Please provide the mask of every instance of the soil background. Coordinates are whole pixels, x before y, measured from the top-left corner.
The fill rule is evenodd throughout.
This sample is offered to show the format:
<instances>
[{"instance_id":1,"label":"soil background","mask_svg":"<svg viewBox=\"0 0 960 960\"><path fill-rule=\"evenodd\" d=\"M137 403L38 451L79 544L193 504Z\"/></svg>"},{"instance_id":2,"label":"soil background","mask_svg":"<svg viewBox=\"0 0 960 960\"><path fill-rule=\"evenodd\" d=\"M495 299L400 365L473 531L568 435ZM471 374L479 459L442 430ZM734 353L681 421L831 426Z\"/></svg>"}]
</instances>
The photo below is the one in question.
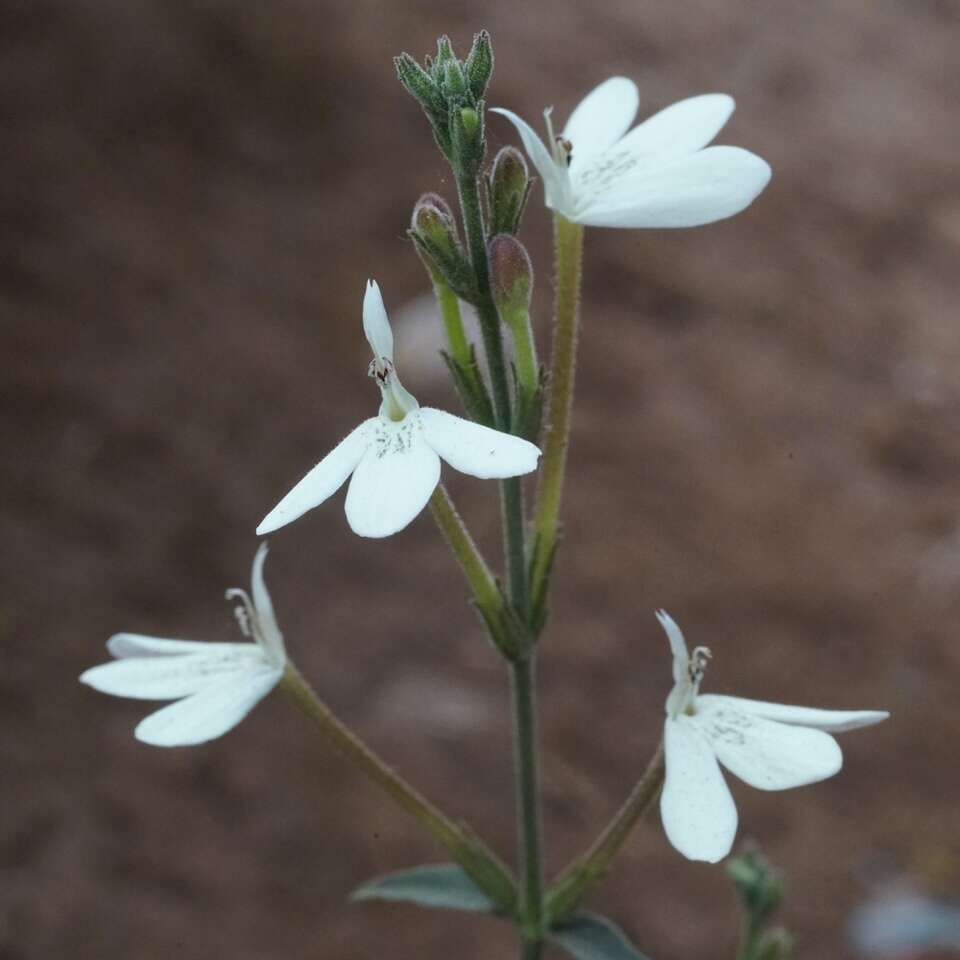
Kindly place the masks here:
<instances>
[{"instance_id":1,"label":"soil background","mask_svg":"<svg viewBox=\"0 0 960 960\"><path fill-rule=\"evenodd\" d=\"M583 848L624 797L657 743L671 666L653 610L664 606L714 658L704 689L833 708L889 707L888 724L843 737L846 770L826 783L776 796L734 784L742 828L790 878L785 920L798 936L797 958L853 958L845 930L850 910L892 883L947 897L960 891L956 688L960 654L960 326L956 310L960 245L960 6L950 0L408 3L207 0L5 0L0 5L0 359L3 466L0 478L0 762L0 956L3 960L153 958L489 958L515 955L510 928L482 917L347 903L350 890L377 873L440 858L428 838L317 738L281 697L269 697L235 732L202 748L162 751L136 743L131 729L151 705L101 696L75 682L117 630L216 640L236 636L223 588L247 583L258 521L296 479L377 404L359 319L364 280L377 277L395 318L405 383L423 403L457 408L433 354L440 323L419 298L427 281L404 235L413 201L425 190L454 191L419 110L395 81L390 57L405 49L421 58L446 31L463 53L477 28L491 29L498 61L489 99L533 119L551 102L562 119L589 88L616 72L639 81L642 117L682 97L718 89L734 95L739 108L718 141L746 146L772 163L773 183L747 213L705 229L672 231L588 230L581 364L557 597L541 655L544 824L552 872ZM509 855L513 845L509 711L504 670L484 640L429 515L386 542L361 541L347 530L340 497L274 536L267 574L291 652L330 704L416 784ZM655 960L732 958L737 934L733 895L721 868L687 863L667 845L655 814L639 829L595 901ZM549 225L538 186L522 232L539 266L535 313L543 353L549 340ZM450 491L491 556L499 523L493 486L447 472ZM490 151L516 139L508 124L490 116Z\"/></svg>"}]
</instances>

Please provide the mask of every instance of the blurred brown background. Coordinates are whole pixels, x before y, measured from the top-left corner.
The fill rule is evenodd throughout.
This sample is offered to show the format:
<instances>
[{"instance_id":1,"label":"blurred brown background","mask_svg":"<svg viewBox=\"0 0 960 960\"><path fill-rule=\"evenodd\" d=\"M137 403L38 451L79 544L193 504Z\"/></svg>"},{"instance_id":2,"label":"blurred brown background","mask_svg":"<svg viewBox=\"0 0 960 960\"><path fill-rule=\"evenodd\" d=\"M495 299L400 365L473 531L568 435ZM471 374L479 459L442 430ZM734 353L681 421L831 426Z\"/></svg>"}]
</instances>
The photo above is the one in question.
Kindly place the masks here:
<instances>
[{"instance_id":1,"label":"blurred brown background","mask_svg":"<svg viewBox=\"0 0 960 960\"><path fill-rule=\"evenodd\" d=\"M705 689L836 708L889 707L886 725L842 738L847 770L824 784L773 796L733 783L743 827L790 876L789 922L803 958L855 957L844 928L852 909L894 883L947 898L960 892L956 691L960 602L960 328L956 311L960 215L960 6L947 1L405 3L215 0L8 0L0 5L0 420L4 445L0 519L2 780L0 958L488 958L514 955L511 930L485 918L347 903L348 891L376 873L441 857L415 825L327 749L281 697L268 698L238 730L205 747L165 752L135 743L131 729L151 705L104 697L75 682L117 629L212 640L236 636L223 588L247 583L258 519L350 426L376 410L359 310L365 278L377 276L393 313L427 287L404 233L412 203L423 190L453 191L422 115L394 80L390 57L404 49L420 57L447 31L463 53L477 28L491 29L498 59L490 99L532 119L550 102L562 117L595 82L622 72L641 84L643 115L689 95L720 89L736 97L739 110L718 140L754 149L773 165L774 181L750 211L724 223L690 231L588 231L582 361L558 598L541 657L545 825L552 871L581 849L622 799L656 743L669 678L667 647L652 610L663 605L715 656ZM510 855L513 842L508 708L504 672L463 601L463 587L427 515L387 542L360 541L347 530L340 497L274 537L267 574L292 653L330 703L413 781ZM732 894L721 869L685 863L666 843L656 815L639 829L595 904L616 918L654 960L732 958L737 929ZM453 493L475 531L492 552L498 526L494 487L446 472ZM523 232L539 266L537 319L547 351L549 223L538 187ZM430 355L416 356L397 321L406 383L422 402L457 408ZM491 116L490 148L516 140L508 124Z\"/></svg>"}]
</instances>

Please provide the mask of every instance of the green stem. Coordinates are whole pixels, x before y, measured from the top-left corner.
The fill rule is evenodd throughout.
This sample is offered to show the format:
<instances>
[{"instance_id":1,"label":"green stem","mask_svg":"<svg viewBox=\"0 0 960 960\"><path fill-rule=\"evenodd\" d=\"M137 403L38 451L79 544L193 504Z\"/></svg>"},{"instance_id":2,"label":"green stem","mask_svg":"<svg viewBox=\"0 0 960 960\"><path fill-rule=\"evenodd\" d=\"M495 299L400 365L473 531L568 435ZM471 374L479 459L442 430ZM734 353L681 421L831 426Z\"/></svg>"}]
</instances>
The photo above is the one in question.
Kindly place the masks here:
<instances>
[{"instance_id":1,"label":"green stem","mask_svg":"<svg viewBox=\"0 0 960 960\"><path fill-rule=\"evenodd\" d=\"M476 603L489 616L499 616L504 607L503 596L493 575L467 529L443 485L439 483L430 500L430 508L435 520L454 554L470 586Z\"/></svg>"},{"instance_id":2,"label":"green stem","mask_svg":"<svg viewBox=\"0 0 960 960\"><path fill-rule=\"evenodd\" d=\"M475 175L460 175L457 179L462 216L478 293L477 310L493 394L495 422L498 429L510 432L511 410L500 319L490 288L486 240L477 179ZM501 481L501 507L504 536L504 548L511 602L522 616L527 608L527 585L522 488L518 477Z\"/></svg>"},{"instance_id":3,"label":"green stem","mask_svg":"<svg viewBox=\"0 0 960 960\"><path fill-rule=\"evenodd\" d=\"M547 409L543 432L543 456L540 469L534 529L536 547L531 578L531 593L537 603L544 596L556 543L569 437L576 362L583 235L583 227L555 213L554 222L555 256L555 284L554 329Z\"/></svg>"},{"instance_id":4,"label":"green stem","mask_svg":"<svg viewBox=\"0 0 960 960\"><path fill-rule=\"evenodd\" d=\"M452 358L460 365L465 368L469 368L471 361L471 353L462 320L458 297L442 279L434 277L434 291L438 302L445 331Z\"/></svg>"},{"instance_id":5,"label":"green stem","mask_svg":"<svg viewBox=\"0 0 960 960\"><path fill-rule=\"evenodd\" d=\"M635 826L659 794L664 781L665 767L663 747L661 742L641 777L622 806L589 850L564 870L547 895L548 912L551 922L558 922L570 916L590 889L602 880L615 857L619 853Z\"/></svg>"},{"instance_id":6,"label":"green stem","mask_svg":"<svg viewBox=\"0 0 960 960\"><path fill-rule=\"evenodd\" d=\"M485 231L476 176L469 175L457 177L459 198L471 262L476 280L478 299L476 305L492 387L495 416L498 429L509 432L510 418L510 401L499 315L490 290Z\"/></svg>"},{"instance_id":7,"label":"green stem","mask_svg":"<svg viewBox=\"0 0 960 960\"><path fill-rule=\"evenodd\" d=\"M510 328L514 345L514 351L517 377L518 381L525 393L532 396L536 391L539 385L539 369L528 311L520 310L505 318L505 321Z\"/></svg>"},{"instance_id":8,"label":"green stem","mask_svg":"<svg viewBox=\"0 0 960 960\"><path fill-rule=\"evenodd\" d=\"M393 770L341 721L330 710L319 698L294 665L288 661L281 682L281 688L307 717L315 722L327 738L344 756L358 767L400 806L420 822L500 908L512 914L515 908L516 888L509 871L489 849L470 831L450 820Z\"/></svg>"},{"instance_id":9,"label":"green stem","mask_svg":"<svg viewBox=\"0 0 960 960\"><path fill-rule=\"evenodd\" d=\"M525 952L524 956L537 956L543 937L543 896L539 788L537 753L535 686L535 656L531 653L529 657L511 663L518 824L519 822L520 910L525 951L537 948L537 952Z\"/></svg>"}]
</instances>

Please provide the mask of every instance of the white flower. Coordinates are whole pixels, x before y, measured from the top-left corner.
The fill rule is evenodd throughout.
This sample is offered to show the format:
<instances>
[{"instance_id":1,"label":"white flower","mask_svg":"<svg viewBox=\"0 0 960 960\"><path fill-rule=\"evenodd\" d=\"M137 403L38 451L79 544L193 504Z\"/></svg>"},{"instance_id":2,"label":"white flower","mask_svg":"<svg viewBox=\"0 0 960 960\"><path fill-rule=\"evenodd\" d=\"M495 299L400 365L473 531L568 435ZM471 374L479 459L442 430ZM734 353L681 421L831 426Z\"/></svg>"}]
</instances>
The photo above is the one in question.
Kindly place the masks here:
<instances>
[{"instance_id":1,"label":"white flower","mask_svg":"<svg viewBox=\"0 0 960 960\"><path fill-rule=\"evenodd\" d=\"M263 578L263 568L268 546L262 543L255 557L252 572L252 600L242 589L227 590L227 598L238 598L237 618L243 633L254 642L218 643L163 639L128 633L115 634L106 644L115 661L86 670L78 679L104 693L146 700L178 700L144 718L135 729L136 738L151 745L168 747L194 745L219 737L237 725L281 680L286 662L284 643Z\"/></svg>"},{"instance_id":2,"label":"white flower","mask_svg":"<svg viewBox=\"0 0 960 960\"><path fill-rule=\"evenodd\" d=\"M705 647L697 647L690 656L678 625L662 610L656 614L667 634L673 654L674 686L667 700L664 733L666 777L661 799L661 816L669 842L688 859L717 862L729 853L737 830L737 811L717 761L747 784L763 790L780 790L816 782L836 774L842 767L842 752L830 732L841 732L877 723L890 716L886 711L832 711L764 702L728 696L698 694L699 687L710 653Z\"/></svg>"},{"instance_id":3,"label":"white flower","mask_svg":"<svg viewBox=\"0 0 960 960\"><path fill-rule=\"evenodd\" d=\"M382 399L379 415L363 422L332 450L281 500L256 529L260 535L274 531L330 498L352 474L345 503L346 516L351 529L362 537L386 537L403 529L423 510L439 481L441 458L459 471L481 478L507 478L533 472L541 451L532 443L435 409L421 407L400 382L393 365L393 336L378 285L372 279L367 285L363 306L363 327L374 356L369 372L381 389Z\"/></svg>"},{"instance_id":4,"label":"white flower","mask_svg":"<svg viewBox=\"0 0 960 960\"><path fill-rule=\"evenodd\" d=\"M706 94L675 103L627 132L638 110L639 96L636 84L624 77L612 77L595 88L576 107L559 137L554 137L550 108L544 111L548 136L548 146L525 121L509 110L493 108L512 122L544 183L546 205L570 221L589 226L624 227L687 227L705 224L734 215L749 205L768 183L772 171L764 160L744 149L728 146L707 146L724 125L735 107L733 99L723 94Z\"/></svg>"}]
</instances>

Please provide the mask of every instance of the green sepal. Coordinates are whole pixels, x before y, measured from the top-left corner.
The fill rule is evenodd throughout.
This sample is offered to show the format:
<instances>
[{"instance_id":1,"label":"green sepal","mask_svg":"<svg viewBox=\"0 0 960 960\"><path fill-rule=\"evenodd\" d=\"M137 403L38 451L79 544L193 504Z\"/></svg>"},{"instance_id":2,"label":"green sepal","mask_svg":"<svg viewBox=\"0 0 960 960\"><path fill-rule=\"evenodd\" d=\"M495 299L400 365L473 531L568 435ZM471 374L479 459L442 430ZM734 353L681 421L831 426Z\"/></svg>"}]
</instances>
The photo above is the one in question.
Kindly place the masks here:
<instances>
[{"instance_id":1,"label":"green sepal","mask_svg":"<svg viewBox=\"0 0 960 960\"><path fill-rule=\"evenodd\" d=\"M456 59L446 60L442 84L443 92L447 98L465 98L468 93L467 80L461 65Z\"/></svg>"},{"instance_id":2,"label":"green sepal","mask_svg":"<svg viewBox=\"0 0 960 960\"><path fill-rule=\"evenodd\" d=\"M484 95L493 71L494 61L490 35L485 29L475 35L471 49L464 64L464 69L470 94L475 101L480 100Z\"/></svg>"},{"instance_id":3,"label":"green sepal","mask_svg":"<svg viewBox=\"0 0 960 960\"><path fill-rule=\"evenodd\" d=\"M427 237L413 230L409 230L408 235L415 245L427 269L431 274L435 271L439 276L461 300L474 305L478 299L474 272L469 260L462 252L459 247L445 248L433 242Z\"/></svg>"},{"instance_id":4,"label":"green sepal","mask_svg":"<svg viewBox=\"0 0 960 960\"><path fill-rule=\"evenodd\" d=\"M445 351L440 351L465 410L473 421L489 427L494 427L494 416L491 401L477 361L474 345L470 344L470 366L461 365Z\"/></svg>"},{"instance_id":5,"label":"green sepal","mask_svg":"<svg viewBox=\"0 0 960 960\"><path fill-rule=\"evenodd\" d=\"M448 127L450 134L451 151L450 160L458 179L477 177L485 151L485 127L484 112L485 104L482 99L473 104L469 103L466 98L451 98L448 102ZM470 117L470 123L466 122L466 117Z\"/></svg>"},{"instance_id":6,"label":"green sepal","mask_svg":"<svg viewBox=\"0 0 960 960\"><path fill-rule=\"evenodd\" d=\"M634 947L620 928L607 918L595 913L584 912L577 915L570 920L550 930L547 935L549 939L561 947L576 960L649 960Z\"/></svg>"},{"instance_id":7,"label":"green sepal","mask_svg":"<svg viewBox=\"0 0 960 960\"><path fill-rule=\"evenodd\" d=\"M499 908L467 874L460 865L453 863L444 863L419 866L394 872L369 881L351 893L351 900L358 901L377 900L396 901L412 903L425 907L455 909L474 912L499 913Z\"/></svg>"},{"instance_id":8,"label":"green sepal","mask_svg":"<svg viewBox=\"0 0 960 960\"><path fill-rule=\"evenodd\" d=\"M451 154L451 143L447 102L432 70L428 71L421 67L414 58L406 53L393 58L398 78L404 87L420 104L432 126L435 138L443 154L449 158Z\"/></svg>"},{"instance_id":9,"label":"green sepal","mask_svg":"<svg viewBox=\"0 0 960 960\"><path fill-rule=\"evenodd\" d=\"M456 59L452 44L447 35L443 35L437 39L437 53L435 58L431 64L431 70L435 79L440 82L444 75L447 63Z\"/></svg>"}]
</instances>

